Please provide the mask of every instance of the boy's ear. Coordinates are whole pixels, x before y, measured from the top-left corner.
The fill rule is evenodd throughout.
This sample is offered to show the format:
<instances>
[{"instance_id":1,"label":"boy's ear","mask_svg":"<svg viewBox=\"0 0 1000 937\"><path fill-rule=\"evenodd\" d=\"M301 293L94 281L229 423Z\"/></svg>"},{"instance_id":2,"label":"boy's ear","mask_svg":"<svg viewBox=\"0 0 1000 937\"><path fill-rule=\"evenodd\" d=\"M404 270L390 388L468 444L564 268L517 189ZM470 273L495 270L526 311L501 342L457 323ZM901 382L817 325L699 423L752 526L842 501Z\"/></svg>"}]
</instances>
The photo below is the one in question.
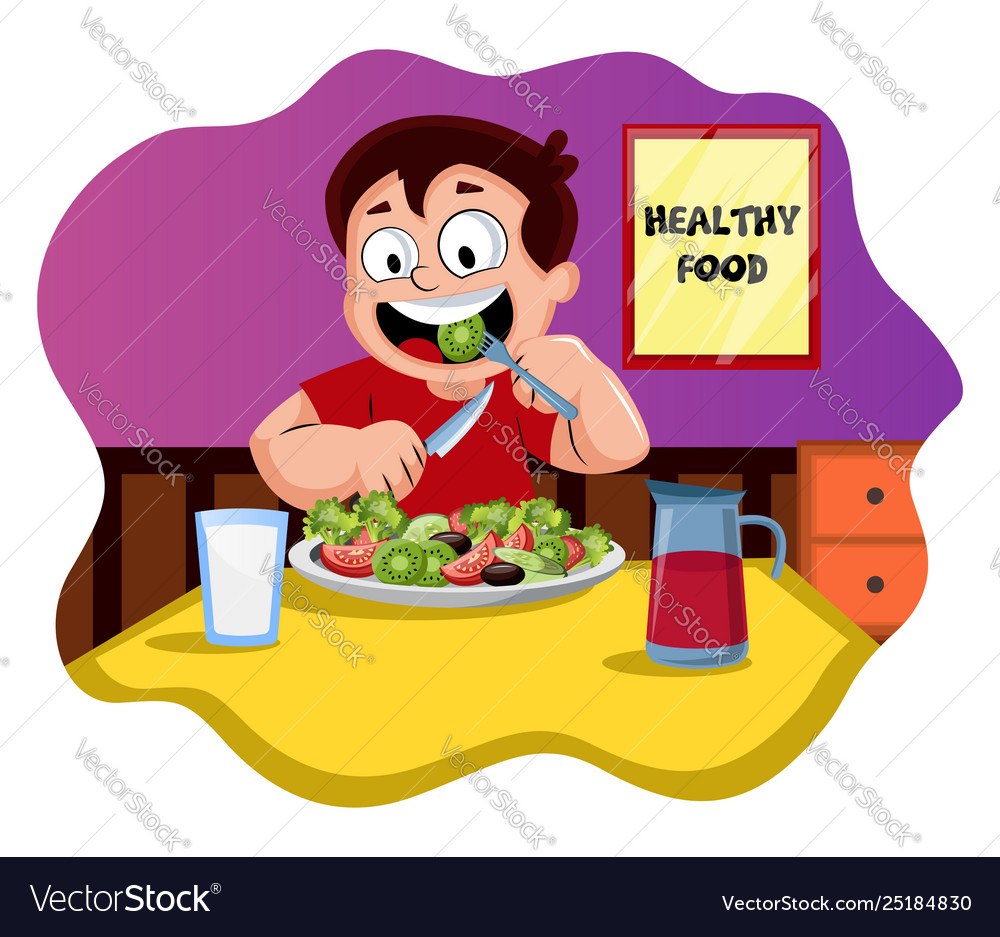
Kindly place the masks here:
<instances>
[{"instance_id":1,"label":"boy's ear","mask_svg":"<svg viewBox=\"0 0 1000 937\"><path fill-rule=\"evenodd\" d=\"M576 264L568 261L555 266L546 276L546 291L551 299L558 303L566 302L574 296L580 283L580 271Z\"/></svg>"}]
</instances>

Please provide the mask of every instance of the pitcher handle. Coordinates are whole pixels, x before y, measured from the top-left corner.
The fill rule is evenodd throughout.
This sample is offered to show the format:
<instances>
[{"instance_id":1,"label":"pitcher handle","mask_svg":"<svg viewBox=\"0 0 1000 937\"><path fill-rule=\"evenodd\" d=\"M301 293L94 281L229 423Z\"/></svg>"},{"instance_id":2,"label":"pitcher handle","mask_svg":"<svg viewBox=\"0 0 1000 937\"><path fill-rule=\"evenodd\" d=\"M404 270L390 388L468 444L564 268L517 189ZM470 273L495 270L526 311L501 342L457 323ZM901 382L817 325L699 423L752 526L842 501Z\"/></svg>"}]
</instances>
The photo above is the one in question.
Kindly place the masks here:
<instances>
[{"instance_id":1,"label":"pitcher handle","mask_svg":"<svg viewBox=\"0 0 1000 937\"><path fill-rule=\"evenodd\" d=\"M776 542L775 564L772 573L772 579L779 579L785 562L786 546L785 534L779 524L771 518L760 515L745 515L738 518L739 526L754 524L766 527L774 534Z\"/></svg>"}]
</instances>

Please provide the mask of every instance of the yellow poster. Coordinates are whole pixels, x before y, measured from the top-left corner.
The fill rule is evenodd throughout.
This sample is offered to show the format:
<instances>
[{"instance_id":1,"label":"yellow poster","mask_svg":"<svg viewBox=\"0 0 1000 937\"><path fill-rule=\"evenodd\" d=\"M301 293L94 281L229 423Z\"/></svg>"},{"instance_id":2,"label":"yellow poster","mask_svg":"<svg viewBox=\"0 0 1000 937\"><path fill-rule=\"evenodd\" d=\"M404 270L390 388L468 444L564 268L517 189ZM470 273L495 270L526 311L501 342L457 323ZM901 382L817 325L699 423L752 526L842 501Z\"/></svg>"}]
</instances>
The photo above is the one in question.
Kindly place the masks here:
<instances>
[{"instance_id":1,"label":"yellow poster","mask_svg":"<svg viewBox=\"0 0 1000 937\"><path fill-rule=\"evenodd\" d=\"M703 128L627 128L626 151L631 196L626 207L631 224L631 257L626 259L626 340L626 367L707 367L731 364L768 367L811 367L818 354L818 247L815 243L815 155L819 145L811 128L712 128L711 136L702 136Z\"/></svg>"}]
</instances>

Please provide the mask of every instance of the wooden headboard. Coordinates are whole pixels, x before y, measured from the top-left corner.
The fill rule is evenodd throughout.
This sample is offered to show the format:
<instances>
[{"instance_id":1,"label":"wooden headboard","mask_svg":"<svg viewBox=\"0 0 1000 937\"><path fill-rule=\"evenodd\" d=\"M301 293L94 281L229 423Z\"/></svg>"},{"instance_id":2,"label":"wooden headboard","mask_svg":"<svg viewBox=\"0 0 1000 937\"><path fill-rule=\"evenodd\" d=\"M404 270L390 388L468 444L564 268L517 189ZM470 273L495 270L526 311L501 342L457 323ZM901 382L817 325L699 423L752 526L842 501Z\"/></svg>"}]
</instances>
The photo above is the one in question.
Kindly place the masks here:
<instances>
[{"instance_id":1,"label":"wooden headboard","mask_svg":"<svg viewBox=\"0 0 1000 937\"><path fill-rule=\"evenodd\" d=\"M191 448L160 449L161 459L153 465L137 448L98 448L106 483L104 502L95 529L65 582L56 614L58 644L63 662L72 661L200 584L193 512L216 508L255 507L289 511L288 547L301 538L301 510L279 500L261 480L247 448ZM711 487L748 491L741 507L745 513L770 515L781 524L789 540L788 563L794 565L796 520L796 448L658 448L627 472L589 476L543 468L537 494L551 497L571 512L576 525L601 522L623 546L631 559L649 559L654 508L644 481L650 478ZM743 550L746 557L773 556L772 536L765 528L749 527L743 530Z\"/></svg>"}]
</instances>

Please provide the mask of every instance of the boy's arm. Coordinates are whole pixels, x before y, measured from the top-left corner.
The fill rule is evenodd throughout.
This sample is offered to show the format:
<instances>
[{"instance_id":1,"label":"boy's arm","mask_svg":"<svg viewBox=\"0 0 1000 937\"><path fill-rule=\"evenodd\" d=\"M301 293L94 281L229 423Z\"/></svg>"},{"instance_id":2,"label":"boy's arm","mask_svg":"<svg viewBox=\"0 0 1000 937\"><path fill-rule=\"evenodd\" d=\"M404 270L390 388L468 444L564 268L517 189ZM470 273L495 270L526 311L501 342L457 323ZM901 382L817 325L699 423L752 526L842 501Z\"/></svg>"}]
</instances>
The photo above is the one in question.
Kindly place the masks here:
<instances>
[{"instance_id":1,"label":"boy's arm","mask_svg":"<svg viewBox=\"0 0 1000 937\"><path fill-rule=\"evenodd\" d=\"M628 468L642 460L649 451L649 438L639 412L618 377L608 368L577 337L544 335L521 344L513 357L521 359L519 364L577 407L580 415L572 421L557 418L551 439L549 463L559 468L580 473L610 473ZM544 413L554 413L553 409L520 380L516 380L513 390L520 403Z\"/></svg>"},{"instance_id":2,"label":"boy's arm","mask_svg":"<svg viewBox=\"0 0 1000 937\"><path fill-rule=\"evenodd\" d=\"M309 509L318 500L333 497L345 500L355 493L390 488L400 500L413 489L422 474L426 453L418 436L408 425L395 421L384 421L362 428L322 423L313 405L304 391L300 391L276 408L256 429L249 444L257 468L268 487L283 500L294 506Z\"/></svg>"}]
</instances>

